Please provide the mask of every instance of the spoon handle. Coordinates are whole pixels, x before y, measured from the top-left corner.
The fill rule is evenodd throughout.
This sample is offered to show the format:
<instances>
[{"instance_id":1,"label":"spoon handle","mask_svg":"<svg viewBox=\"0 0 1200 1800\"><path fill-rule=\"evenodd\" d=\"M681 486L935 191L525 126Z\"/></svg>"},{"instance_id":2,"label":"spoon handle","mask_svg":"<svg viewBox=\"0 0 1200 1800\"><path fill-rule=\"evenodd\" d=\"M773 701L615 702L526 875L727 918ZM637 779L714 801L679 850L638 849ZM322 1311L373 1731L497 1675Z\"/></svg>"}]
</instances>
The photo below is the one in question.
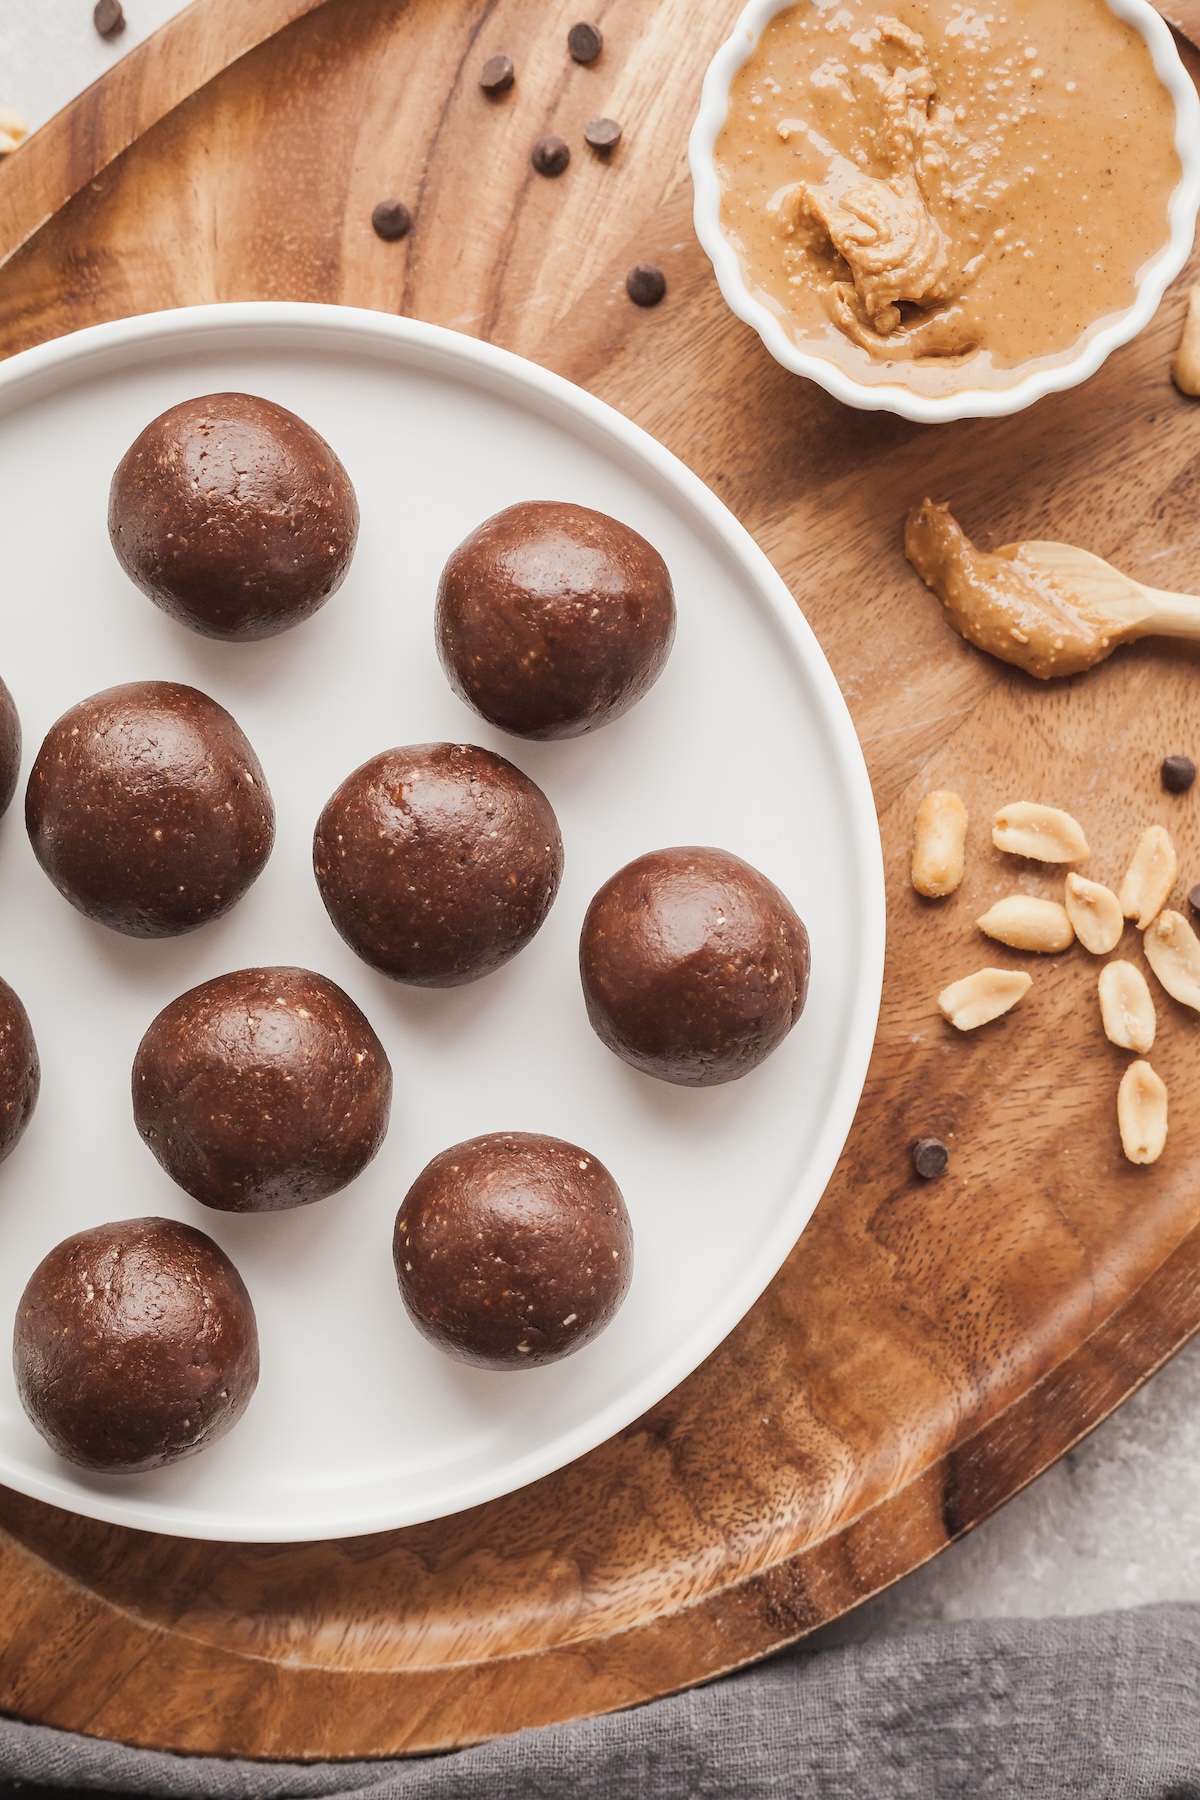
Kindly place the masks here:
<instances>
[{"instance_id":1,"label":"spoon handle","mask_svg":"<svg viewBox=\"0 0 1200 1800\"><path fill-rule=\"evenodd\" d=\"M1161 635L1184 639L1200 640L1200 598L1193 596L1143 587L1142 592L1147 610L1138 624L1137 631L1138 636Z\"/></svg>"},{"instance_id":2,"label":"spoon handle","mask_svg":"<svg viewBox=\"0 0 1200 1800\"><path fill-rule=\"evenodd\" d=\"M1124 641L1152 635L1200 639L1200 597L1150 588L1095 555L1070 544L1029 539L1011 547L1018 556L1075 591L1084 602L1098 608L1104 618L1110 619Z\"/></svg>"}]
</instances>

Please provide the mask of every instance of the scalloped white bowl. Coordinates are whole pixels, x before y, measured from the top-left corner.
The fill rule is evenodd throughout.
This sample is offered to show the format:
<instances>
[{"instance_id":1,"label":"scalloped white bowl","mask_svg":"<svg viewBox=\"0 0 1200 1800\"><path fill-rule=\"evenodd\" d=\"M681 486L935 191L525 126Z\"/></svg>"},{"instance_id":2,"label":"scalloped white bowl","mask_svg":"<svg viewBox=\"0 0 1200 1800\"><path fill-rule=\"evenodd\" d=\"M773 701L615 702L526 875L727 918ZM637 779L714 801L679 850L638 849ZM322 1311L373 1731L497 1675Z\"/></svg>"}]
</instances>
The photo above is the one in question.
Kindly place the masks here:
<instances>
[{"instance_id":1,"label":"scalloped white bowl","mask_svg":"<svg viewBox=\"0 0 1200 1800\"><path fill-rule=\"evenodd\" d=\"M1060 363L1038 368L1009 387L998 389L963 388L944 397L921 394L901 382L865 384L821 355L806 350L790 336L784 322L749 289L736 251L720 221L721 188L715 160L715 143L727 119L731 82L755 50L768 22L799 0L749 0L731 35L712 60L703 83L701 106L689 139L689 159L695 194L694 219L697 234L713 265L722 294L733 312L756 330L771 355L785 367L815 381L840 400L857 409L889 411L919 423L942 423L968 417L1002 417L1022 410L1048 394L1074 387L1092 376L1114 350L1136 337L1152 319L1169 284L1183 268L1192 246L1200 200L1200 100L1177 51L1170 29L1148 0L1107 0L1112 12L1140 32L1150 50L1155 70L1174 103L1176 118L1175 142L1183 171L1169 208L1170 234L1161 251L1142 268L1135 304L1081 341L1075 354Z\"/></svg>"}]
</instances>

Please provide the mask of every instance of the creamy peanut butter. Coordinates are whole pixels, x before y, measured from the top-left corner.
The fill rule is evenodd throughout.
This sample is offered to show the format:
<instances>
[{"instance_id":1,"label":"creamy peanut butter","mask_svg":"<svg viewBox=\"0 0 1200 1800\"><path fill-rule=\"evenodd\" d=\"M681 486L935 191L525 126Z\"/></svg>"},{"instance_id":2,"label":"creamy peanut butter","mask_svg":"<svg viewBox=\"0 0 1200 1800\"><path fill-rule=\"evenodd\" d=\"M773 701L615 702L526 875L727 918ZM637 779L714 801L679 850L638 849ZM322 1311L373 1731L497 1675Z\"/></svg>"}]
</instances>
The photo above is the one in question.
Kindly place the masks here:
<instances>
[{"instance_id":1,"label":"creamy peanut butter","mask_svg":"<svg viewBox=\"0 0 1200 1800\"><path fill-rule=\"evenodd\" d=\"M1020 558L1018 544L993 552L980 551L971 543L947 509L927 499L909 513L905 533L905 555L929 588L940 598L953 628L974 645L1043 679L1080 673L1107 657L1124 636L1103 613L1090 607L1081 595Z\"/></svg>"},{"instance_id":2,"label":"creamy peanut butter","mask_svg":"<svg viewBox=\"0 0 1200 1800\"><path fill-rule=\"evenodd\" d=\"M910 563L943 603L949 622L969 642L1041 679L1079 674L1107 658L1117 646L1153 635L1200 641L1200 597L1148 588L1092 553L1062 542L1025 539L985 553L970 542L946 507L926 499L909 511L903 547Z\"/></svg>"},{"instance_id":3,"label":"creamy peanut butter","mask_svg":"<svg viewBox=\"0 0 1200 1800\"><path fill-rule=\"evenodd\" d=\"M717 144L724 228L737 250L749 286L784 322L796 341L868 383L897 382L933 396L969 387L1009 387L1036 365L1066 360L1084 336L1135 301L1139 271L1169 240L1169 200L1181 177L1172 100L1156 76L1145 40L1102 0L994 0L980 7L947 0L800 0L772 19L732 86L729 116Z\"/></svg>"}]
</instances>

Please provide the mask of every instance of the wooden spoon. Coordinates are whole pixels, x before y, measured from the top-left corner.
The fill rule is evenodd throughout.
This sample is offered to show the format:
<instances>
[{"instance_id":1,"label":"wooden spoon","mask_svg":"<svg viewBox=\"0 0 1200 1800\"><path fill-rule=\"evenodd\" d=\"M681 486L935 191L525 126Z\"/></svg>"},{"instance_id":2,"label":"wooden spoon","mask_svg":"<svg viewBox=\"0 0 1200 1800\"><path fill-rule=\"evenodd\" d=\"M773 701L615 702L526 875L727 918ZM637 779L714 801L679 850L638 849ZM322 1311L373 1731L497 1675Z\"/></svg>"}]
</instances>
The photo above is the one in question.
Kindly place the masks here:
<instances>
[{"instance_id":1,"label":"wooden spoon","mask_svg":"<svg viewBox=\"0 0 1200 1800\"><path fill-rule=\"evenodd\" d=\"M1100 557L1069 544L1053 541L1031 540L1004 547L1000 554L1018 557L1023 563L1036 567L1072 591L1088 609L1112 621L1115 642L1153 635L1200 640L1200 597L1152 588L1126 575Z\"/></svg>"},{"instance_id":2,"label":"wooden spoon","mask_svg":"<svg viewBox=\"0 0 1200 1800\"><path fill-rule=\"evenodd\" d=\"M919 575L941 600L949 620L966 640L1042 680L1079 674L1108 657L1118 644L1153 635L1200 640L1200 598L1153 589L1131 579L1095 555L1064 543L1025 540L988 553L979 549L964 534L948 509L927 499L911 510L905 526L905 553Z\"/></svg>"}]
</instances>

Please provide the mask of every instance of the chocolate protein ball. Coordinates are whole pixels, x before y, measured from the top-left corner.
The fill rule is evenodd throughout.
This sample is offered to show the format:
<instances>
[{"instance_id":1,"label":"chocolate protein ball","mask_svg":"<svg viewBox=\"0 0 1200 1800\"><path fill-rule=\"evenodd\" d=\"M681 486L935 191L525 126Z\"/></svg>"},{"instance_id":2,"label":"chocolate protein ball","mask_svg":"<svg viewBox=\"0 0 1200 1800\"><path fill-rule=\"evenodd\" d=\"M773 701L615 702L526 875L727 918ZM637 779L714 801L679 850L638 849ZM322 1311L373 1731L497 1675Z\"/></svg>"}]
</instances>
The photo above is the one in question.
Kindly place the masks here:
<instances>
[{"instance_id":1,"label":"chocolate protein ball","mask_svg":"<svg viewBox=\"0 0 1200 1800\"><path fill-rule=\"evenodd\" d=\"M15 703L7 686L0 679L0 816L6 811L13 797L18 780L22 743L20 723Z\"/></svg>"},{"instance_id":2,"label":"chocolate protein ball","mask_svg":"<svg viewBox=\"0 0 1200 1800\"><path fill-rule=\"evenodd\" d=\"M527 1133L496 1133L459 1144L435 1157L415 1180L398 1213L392 1249L402 1298L419 1331L442 1350L464 1361L492 1369L526 1368L559 1360L594 1339L612 1319L626 1295L632 1273L632 1231L622 1196L607 1168L588 1152L556 1138Z\"/></svg>"},{"instance_id":3,"label":"chocolate protein ball","mask_svg":"<svg viewBox=\"0 0 1200 1800\"><path fill-rule=\"evenodd\" d=\"M183 402L151 421L124 456L111 483L108 522L113 549L130 579L172 618L206 636L234 640L260 639L285 631L316 612L343 582L355 548L359 521L357 501L347 473L327 442L295 414L265 399L242 393L219 393Z\"/></svg>"},{"instance_id":4,"label":"chocolate protein ball","mask_svg":"<svg viewBox=\"0 0 1200 1800\"><path fill-rule=\"evenodd\" d=\"M35 761L26 791L26 824L37 859L60 893L86 916L130 936L152 938L187 932L230 910L262 871L274 841L274 808L259 761L234 719L210 697L187 685L146 680L108 689L76 705L50 729Z\"/></svg>"},{"instance_id":5,"label":"chocolate protein ball","mask_svg":"<svg viewBox=\"0 0 1200 1800\"><path fill-rule=\"evenodd\" d=\"M0 1162L10 1154L23 1134L36 1104L40 1085L40 1063L31 1025L23 1004L10 986L0 978Z\"/></svg>"},{"instance_id":6,"label":"chocolate protein ball","mask_svg":"<svg viewBox=\"0 0 1200 1800\"><path fill-rule=\"evenodd\" d=\"M671 578L659 553L633 529L602 513L574 504L539 501L515 505L487 520L452 553L439 580L435 633L440 660L455 693L489 722L515 735L533 739L567 739L598 728L623 715L650 690L665 666L675 634L676 616Z\"/></svg>"},{"instance_id":7,"label":"chocolate protein ball","mask_svg":"<svg viewBox=\"0 0 1200 1800\"><path fill-rule=\"evenodd\" d=\"M768 879L738 857L719 849L687 847L656 851L640 857L616 873L596 894L585 917L580 944L581 977L590 1022L604 1043L634 1068L679 1086L708 1087L738 1079L764 1062L786 1037L804 1009L809 977L809 944L806 929L785 896Z\"/></svg>"},{"instance_id":8,"label":"chocolate protein ball","mask_svg":"<svg viewBox=\"0 0 1200 1800\"><path fill-rule=\"evenodd\" d=\"M493 972L523 949L545 921L561 881L563 850L557 821L545 795L526 775L500 756L477 746L440 743L392 749L369 760L344 781L323 809L314 834L314 871L323 901L339 934L369 964L395 979L420 987L459 986Z\"/></svg>"},{"instance_id":9,"label":"chocolate protein ball","mask_svg":"<svg viewBox=\"0 0 1200 1800\"><path fill-rule=\"evenodd\" d=\"M98 1226L66 1238L34 1270L17 1309L12 1360L21 1402L36 1428L58 1454L89 1471L136 1474L198 1452L224 1434L245 1411L260 1373L257 1328L251 1299L233 1263L209 1237L190 1226L165 1218L143 1218Z\"/></svg>"},{"instance_id":10,"label":"chocolate protein ball","mask_svg":"<svg viewBox=\"0 0 1200 1800\"><path fill-rule=\"evenodd\" d=\"M179 996L158 1014L141 1040L132 1071L133 1110L138 1132L169 1176L198 1201L222 1211L266 1212L307 1204L332 1195L357 1177L377 1153L387 1131L393 1076L385 1050L362 1012L345 992L328 978L299 967L250 968L215 978Z\"/></svg>"}]
</instances>

